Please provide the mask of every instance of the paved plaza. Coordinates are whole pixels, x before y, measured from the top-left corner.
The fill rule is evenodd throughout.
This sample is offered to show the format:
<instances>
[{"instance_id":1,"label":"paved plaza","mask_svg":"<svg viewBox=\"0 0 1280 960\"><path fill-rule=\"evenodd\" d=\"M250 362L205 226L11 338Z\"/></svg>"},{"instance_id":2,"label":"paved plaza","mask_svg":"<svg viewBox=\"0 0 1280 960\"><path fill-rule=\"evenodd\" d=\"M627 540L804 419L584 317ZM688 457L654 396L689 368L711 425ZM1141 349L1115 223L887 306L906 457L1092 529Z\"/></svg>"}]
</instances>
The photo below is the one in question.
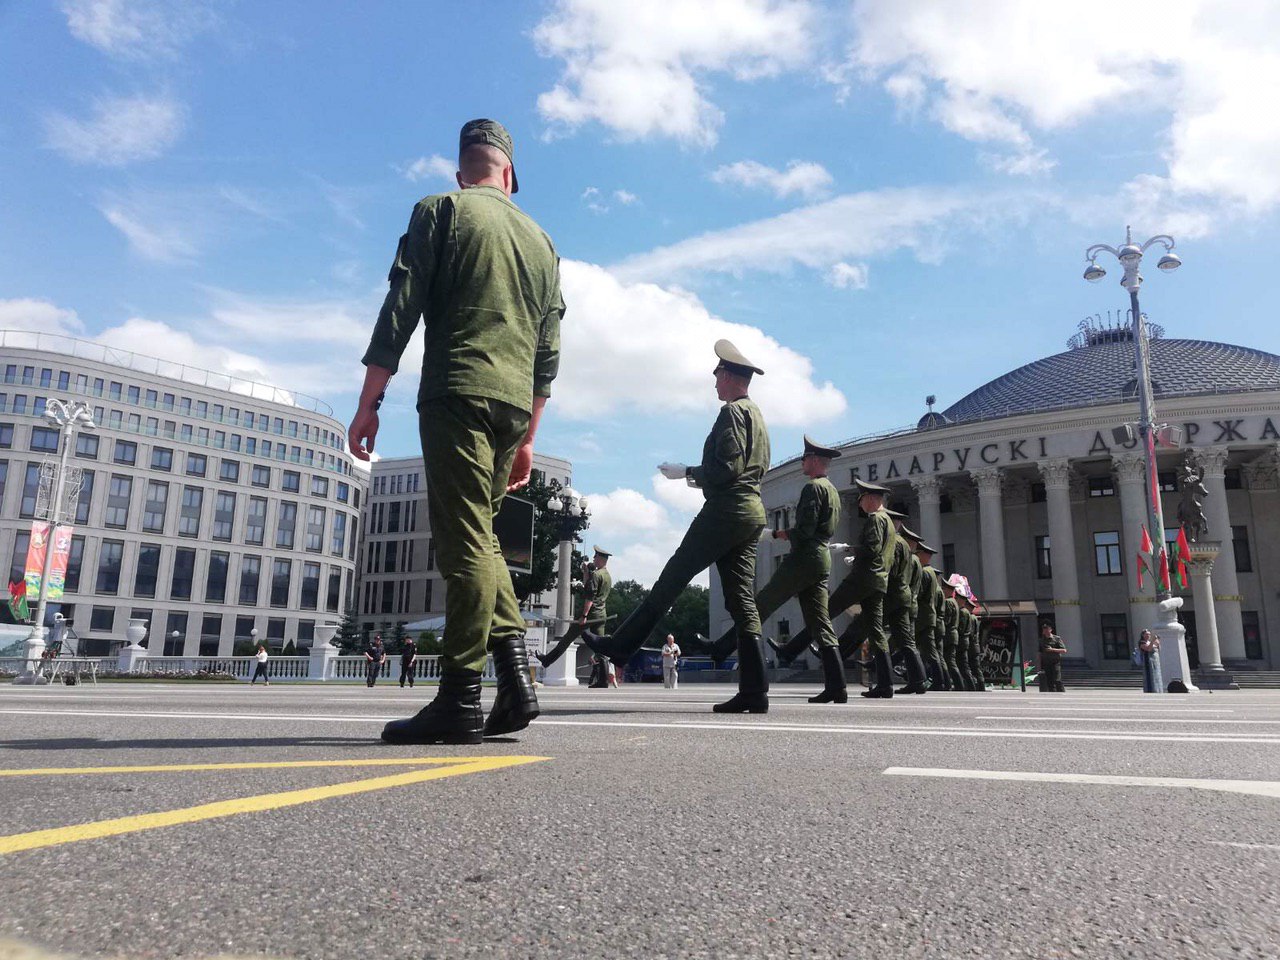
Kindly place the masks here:
<instances>
[{"instance_id":1,"label":"paved plaza","mask_svg":"<svg viewBox=\"0 0 1280 960\"><path fill-rule=\"evenodd\" d=\"M332 686L105 684L85 687L0 688L1 938L70 956L205 957L222 954L330 958L514 957L1276 957L1280 940L1280 693L1242 692L1157 697L1127 692L939 694L836 706L809 706L814 687L776 686L768 716L723 718L708 711L729 687L628 685L619 690L543 689L543 718L522 734L470 748L392 748L376 740L383 721L411 713L435 691Z\"/></svg>"}]
</instances>

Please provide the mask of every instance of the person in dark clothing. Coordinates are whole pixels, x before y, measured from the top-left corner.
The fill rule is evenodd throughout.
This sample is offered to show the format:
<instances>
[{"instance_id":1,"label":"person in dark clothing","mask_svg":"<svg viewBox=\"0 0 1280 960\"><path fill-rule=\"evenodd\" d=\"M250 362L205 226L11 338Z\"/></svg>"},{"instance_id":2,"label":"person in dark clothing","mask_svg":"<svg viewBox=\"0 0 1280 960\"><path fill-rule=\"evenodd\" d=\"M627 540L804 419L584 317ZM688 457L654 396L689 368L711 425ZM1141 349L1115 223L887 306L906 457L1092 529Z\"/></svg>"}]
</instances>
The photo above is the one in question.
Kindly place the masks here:
<instances>
[{"instance_id":1,"label":"person in dark clothing","mask_svg":"<svg viewBox=\"0 0 1280 960\"><path fill-rule=\"evenodd\" d=\"M374 640L365 652L366 664L366 686L373 688L385 661L385 651L380 634L375 634Z\"/></svg>"},{"instance_id":2,"label":"person in dark clothing","mask_svg":"<svg viewBox=\"0 0 1280 960\"><path fill-rule=\"evenodd\" d=\"M411 637L405 640L401 655L401 672L399 684L402 689L407 681L411 690L414 685L417 654L415 643Z\"/></svg>"},{"instance_id":3,"label":"person in dark clothing","mask_svg":"<svg viewBox=\"0 0 1280 960\"><path fill-rule=\"evenodd\" d=\"M1040 686L1041 692L1064 692L1062 677L1062 657L1067 651L1065 642L1053 632L1053 626L1045 621L1041 626L1039 645L1041 663Z\"/></svg>"}]
</instances>

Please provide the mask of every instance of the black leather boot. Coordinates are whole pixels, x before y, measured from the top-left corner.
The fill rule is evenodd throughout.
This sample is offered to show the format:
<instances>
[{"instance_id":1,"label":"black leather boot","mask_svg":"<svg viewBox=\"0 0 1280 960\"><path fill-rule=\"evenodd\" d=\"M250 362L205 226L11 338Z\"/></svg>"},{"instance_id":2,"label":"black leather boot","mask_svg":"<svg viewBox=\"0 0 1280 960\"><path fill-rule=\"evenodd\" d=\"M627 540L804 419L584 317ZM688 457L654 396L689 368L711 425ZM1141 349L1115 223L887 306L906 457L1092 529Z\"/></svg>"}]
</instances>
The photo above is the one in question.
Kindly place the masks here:
<instances>
[{"instance_id":1,"label":"black leather boot","mask_svg":"<svg viewBox=\"0 0 1280 960\"><path fill-rule=\"evenodd\" d=\"M767 642L777 655L779 665L790 665L809 645L807 630L801 630L797 635L780 644L772 638L768 638Z\"/></svg>"},{"instance_id":2,"label":"black leather boot","mask_svg":"<svg viewBox=\"0 0 1280 960\"><path fill-rule=\"evenodd\" d=\"M942 691L947 688L943 680L943 675L939 669L937 661L931 659L924 662L931 691Z\"/></svg>"},{"instance_id":3,"label":"black leather boot","mask_svg":"<svg viewBox=\"0 0 1280 960\"><path fill-rule=\"evenodd\" d=\"M744 634L739 637L738 648L739 690L730 700L713 705L713 713L768 713L768 683L765 672L765 658L762 638L757 634Z\"/></svg>"},{"instance_id":4,"label":"black leather boot","mask_svg":"<svg viewBox=\"0 0 1280 960\"><path fill-rule=\"evenodd\" d=\"M536 658L544 668L549 667L561 658L578 638L574 637L567 640L561 638L549 653L540 653L535 655Z\"/></svg>"},{"instance_id":5,"label":"black leather boot","mask_svg":"<svg viewBox=\"0 0 1280 960\"><path fill-rule=\"evenodd\" d=\"M643 642L643 637L633 645L612 635L606 635L598 634L588 630L583 630L581 637L591 651L602 657L612 661L620 668L624 667Z\"/></svg>"},{"instance_id":6,"label":"black leather boot","mask_svg":"<svg viewBox=\"0 0 1280 960\"><path fill-rule=\"evenodd\" d=\"M837 646L821 647L820 652L824 674L824 690L807 701L811 703L847 703L848 697L844 666Z\"/></svg>"},{"instance_id":7,"label":"black leather boot","mask_svg":"<svg viewBox=\"0 0 1280 960\"><path fill-rule=\"evenodd\" d=\"M526 647L523 636L495 642L492 651L497 681L497 695L484 727L485 737L497 736L522 730L539 715L539 707L530 676Z\"/></svg>"},{"instance_id":8,"label":"black leather boot","mask_svg":"<svg viewBox=\"0 0 1280 960\"><path fill-rule=\"evenodd\" d=\"M864 698L892 698L893 694L892 679L892 666L889 652L876 650L873 654L872 660L875 666L876 680L875 686L868 690L861 693Z\"/></svg>"},{"instance_id":9,"label":"black leather boot","mask_svg":"<svg viewBox=\"0 0 1280 960\"><path fill-rule=\"evenodd\" d=\"M918 653L908 649L904 649L903 654L908 680L905 686L895 692L900 695L907 694L925 694L928 690L927 679L923 662Z\"/></svg>"},{"instance_id":10,"label":"black leather boot","mask_svg":"<svg viewBox=\"0 0 1280 960\"><path fill-rule=\"evenodd\" d=\"M412 718L388 722L380 735L385 742L396 744L481 744L483 739L484 719L480 704L481 686L481 672L472 670L458 670L443 672L435 699Z\"/></svg>"}]
</instances>

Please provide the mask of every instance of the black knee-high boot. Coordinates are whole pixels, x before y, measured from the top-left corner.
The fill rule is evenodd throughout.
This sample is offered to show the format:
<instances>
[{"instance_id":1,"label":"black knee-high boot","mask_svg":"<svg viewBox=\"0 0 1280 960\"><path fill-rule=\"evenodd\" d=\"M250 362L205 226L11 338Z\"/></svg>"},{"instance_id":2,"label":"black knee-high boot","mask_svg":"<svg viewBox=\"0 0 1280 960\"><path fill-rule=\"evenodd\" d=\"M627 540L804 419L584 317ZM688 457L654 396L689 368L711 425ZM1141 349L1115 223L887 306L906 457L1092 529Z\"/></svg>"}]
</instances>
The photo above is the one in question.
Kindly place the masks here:
<instances>
[{"instance_id":1,"label":"black knee-high boot","mask_svg":"<svg viewBox=\"0 0 1280 960\"><path fill-rule=\"evenodd\" d=\"M472 670L456 670L443 672L435 699L412 718L393 721L385 725L381 735L384 741L397 744L482 744L484 720L480 702L481 684L481 672Z\"/></svg>"},{"instance_id":2,"label":"black knee-high boot","mask_svg":"<svg viewBox=\"0 0 1280 960\"><path fill-rule=\"evenodd\" d=\"M872 657L876 673L876 685L869 690L863 692L862 696L866 698L892 698L893 694L892 679L892 666L889 652L876 650Z\"/></svg>"},{"instance_id":3,"label":"black knee-high boot","mask_svg":"<svg viewBox=\"0 0 1280 960\"><path fill-rule=\"evenodd\" d=\"M739 636L738 647L739 691L731 700L713 705L713 713L768 713L767 691L769 687L765 671L765 658L762 638L757 634L743 634Z\"/></svg>"},{"instance_id":4,"label":"black knee-high boot","mask_svg":"<svg viewBox=\"0 0 1280 960\"><path fill-rule=\"evenodd\" d=\"M492 653L497 680L497 696L484 727L484 736L496 736L521 730L540 714L539 707L530 676L526 647L523 636L511 639L496 641Z\"/></svg>"},{"instance_id":5,"label":"black knee-high boot","mask_svg":"<svg viewBox=\"0 0 1280 960\"><path fill-rule=\"evenodd\" d=\"M843 664L837 646L824 646L820 648L825 682L824 690L816 696L809 698L809 703L847 703L848 698L846 681Z\"/></svg>"},{"instance_id":6,"label":"black knee-high boot","mask_svg":"<svg viewBox=\"0 0 1280 960\"><path fill-rule=\"evenodd\" d=\"M896 691L897 694L925 694L928 690L925 668L919 653L908 648L903 651L904 662L908 676L908 681L905 686Z\"/></svg>"}]
</instances>

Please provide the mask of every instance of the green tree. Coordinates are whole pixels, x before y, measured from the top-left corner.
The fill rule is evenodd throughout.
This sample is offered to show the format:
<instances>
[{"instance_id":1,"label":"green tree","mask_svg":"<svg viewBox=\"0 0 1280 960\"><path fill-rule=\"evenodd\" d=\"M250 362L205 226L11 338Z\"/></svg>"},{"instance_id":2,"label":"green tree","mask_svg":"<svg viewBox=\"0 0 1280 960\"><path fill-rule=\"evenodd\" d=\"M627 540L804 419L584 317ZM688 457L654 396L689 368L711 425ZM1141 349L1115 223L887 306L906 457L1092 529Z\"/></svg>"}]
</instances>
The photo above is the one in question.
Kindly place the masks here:
<instances>
[{"instance_id":1,"label":"green tree","mask_svg":"<svg viewBox=\"0 0 1280 960\"><path fill-rule=\"evenodd\" d=\"M649 591L635 580L622 580L615 582L607 600L607 609L611 618L607 630L611 631L621 624L644 599Z\"/></svg>"},{"instance_id":2,"label":"green tree","mask_svg":"<svg viewBox=\"0 0 1280 960\"><path fill-rule=\"evenodd\" d=\"M338 630L333 642L337 647L345 652L351 652L359 649L363 644L354 606L345 610L339 623Z\"/></svg>"},{"instance_id":3,"label":"green tree","mask_svg":"<svg viewBox=\"0 0 1280 960\"><path fill-rule=\"evenodd\" d=\"M291 638L283 647L280 655L286 657L297 656L297 650L294 642Z\"/></svg>"},{"instance_id":4,"label":"green tree","mask_svg":"<svg viewBox=\"0 0 1280 960\"><path fill-rule=\"evenodd\" d=\"M397 621L392 628L389 635L384 634L384 645L388 654L397 654L403 651L407 635L403 622Z\"/></svg>"},{"instance_id":5,"label":"green tree","mask_svg":"<svg viewBox=\"0 0 1280 960\"><path fill-rule=\"evenodd\" d=\"M545 482L535 477L517 495L532 502L535 509L533 547L531 574L513 574L512 579L516 595L522 602L532 595L543 593L554 589L557 583L557 572L558 548L563 519L547 508L548 501L563 488L556 480ZM589 517L577 518L573 540L576 544L581 542L581 532L589 528Z\"/></svg>"},{"instance_id":6,"label":"green tree","mask_svg":"<svg viewBox=\"0 0 1280 960\"><path fill-rule=\"evenodd\" d=\"M664 638L666 633L672 633L678 642L687 642L693 639L695 632L707 636L709 629L709 606L710 592L707 588L696 585L689 585L677 598L670 611L660 624L659 630Z\"/></svg>"},{"instance_id":7,"label":"green tree","mask_svg":"<svg viewBox=\"0 0 1280 960\"><path fill-rule=\"evenodd\" d=\"M437 635L435 631L422 631L419 635L417 646L417 651L419 655L429 656L434 655L440 655L443 650L443 644L441 639Z\"/></svg>"}]
</instances>

